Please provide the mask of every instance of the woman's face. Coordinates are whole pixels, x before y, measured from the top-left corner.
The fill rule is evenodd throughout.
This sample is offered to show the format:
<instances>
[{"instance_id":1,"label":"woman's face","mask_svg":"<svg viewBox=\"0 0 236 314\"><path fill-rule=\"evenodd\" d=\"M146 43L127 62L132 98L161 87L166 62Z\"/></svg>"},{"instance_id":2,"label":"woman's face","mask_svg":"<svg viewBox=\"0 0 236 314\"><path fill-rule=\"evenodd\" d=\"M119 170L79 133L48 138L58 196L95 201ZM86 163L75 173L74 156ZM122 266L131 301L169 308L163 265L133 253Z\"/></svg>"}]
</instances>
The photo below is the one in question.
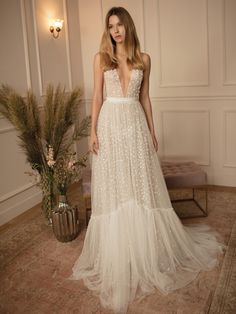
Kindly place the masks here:
<instances>
[{"instance_id":1,"label":"woman's face","mask_svg":"<svg viewBox=\"0 0 236 314\"><path fill-rule=\"evenodd\" d=\"M124 24L122 24L118 16L116 15L112 15L111 17L110 15L108 26L110 34L116 43L119 43L124 42L125 38L125 29Z\"/></svg>"}]
</instances>

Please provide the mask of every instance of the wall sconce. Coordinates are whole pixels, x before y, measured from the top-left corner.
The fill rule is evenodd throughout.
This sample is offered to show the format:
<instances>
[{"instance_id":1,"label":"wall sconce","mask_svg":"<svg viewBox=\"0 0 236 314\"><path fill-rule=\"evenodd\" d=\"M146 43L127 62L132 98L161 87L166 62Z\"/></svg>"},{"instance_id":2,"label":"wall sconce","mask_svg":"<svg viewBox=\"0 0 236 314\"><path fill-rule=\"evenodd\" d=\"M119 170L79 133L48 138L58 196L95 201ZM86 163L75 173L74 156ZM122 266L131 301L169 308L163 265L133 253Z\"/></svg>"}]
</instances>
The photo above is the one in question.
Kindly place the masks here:
<instances>
[{"instance_id":1,"label":"wall sconce","mask_svg":"<svg viewBox=\"0 0 236 314\"><path fill-rule=\"evenodd\" d=\"M50 24L50 31L52 34L54 38L58 38L59 37L59 33L61 30L63 26L63 22L65 21L58 19L54 20L52 20Z\"/></svg>"}]
</instances>

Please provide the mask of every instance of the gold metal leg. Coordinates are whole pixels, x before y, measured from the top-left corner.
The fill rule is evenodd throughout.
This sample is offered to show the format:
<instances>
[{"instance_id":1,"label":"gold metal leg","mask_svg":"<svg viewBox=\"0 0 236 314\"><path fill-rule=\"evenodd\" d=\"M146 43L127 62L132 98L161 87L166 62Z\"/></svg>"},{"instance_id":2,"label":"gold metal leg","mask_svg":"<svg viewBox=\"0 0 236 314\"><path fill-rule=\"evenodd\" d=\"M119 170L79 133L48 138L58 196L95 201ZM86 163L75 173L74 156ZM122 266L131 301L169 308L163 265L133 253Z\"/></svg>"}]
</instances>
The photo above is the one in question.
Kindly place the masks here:
<instances>
[{"instance_id":1,"label":"gold metal leg","mask_svg":"<svg viewBox=\"0 0 236 314\"><path fill-rule=\"evenodd\" d=\"M204 187L205 193L205 208L203 208L195 198L195 189L198 189L193 187L192 190L192 198L184 199L173 200L170 202L175 203L180 202L193 201L200 210L201 210L202 214L203 215L191 216L182 217L183 219L186 218L192 218L203 217L207 217L208 215L208 187L206 186Z\"/></svg>"}]
</instances>

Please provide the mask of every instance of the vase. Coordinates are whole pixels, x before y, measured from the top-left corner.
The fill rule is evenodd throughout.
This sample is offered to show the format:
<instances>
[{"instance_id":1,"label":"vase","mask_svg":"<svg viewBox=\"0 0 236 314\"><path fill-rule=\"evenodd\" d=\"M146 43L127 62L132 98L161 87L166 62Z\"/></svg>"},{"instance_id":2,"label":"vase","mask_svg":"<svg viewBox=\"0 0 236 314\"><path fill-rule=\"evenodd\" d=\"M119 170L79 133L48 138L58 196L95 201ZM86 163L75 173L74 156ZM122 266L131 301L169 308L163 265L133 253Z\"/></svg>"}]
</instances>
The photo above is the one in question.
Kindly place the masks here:
<instances>
[{"instance_id":1,"label":"vase","mask_svg":"<svg viewBox=\"0 0 236 314\"><path fill-rule=\"evenodd\" d=\"M77 206L73 206L73 207L68 203L66 195L59 195L58 200L58 204L56 208L52 211L52 225L54 234L58 241L62 242L66 242L71 241L76 238L79 232L79 221L78 208Z\"/></svg>"}]
</instances>

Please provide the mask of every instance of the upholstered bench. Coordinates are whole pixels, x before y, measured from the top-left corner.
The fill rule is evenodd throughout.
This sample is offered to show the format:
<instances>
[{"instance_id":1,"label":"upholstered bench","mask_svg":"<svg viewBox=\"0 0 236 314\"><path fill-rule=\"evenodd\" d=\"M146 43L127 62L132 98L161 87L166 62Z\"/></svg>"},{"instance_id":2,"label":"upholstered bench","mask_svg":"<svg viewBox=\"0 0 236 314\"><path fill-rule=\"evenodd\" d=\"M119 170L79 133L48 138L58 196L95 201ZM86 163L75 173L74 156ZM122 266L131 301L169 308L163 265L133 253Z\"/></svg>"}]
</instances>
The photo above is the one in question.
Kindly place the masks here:
<instances>
[{"instance_id":1,"label":"upholstered bench","mask_svg":"<svg viewBox=\"0 0 236 314\"><path fill-rule=\"evenodd\" d=\"M173 204L174 203L188 201L193 201L200 210L201 210L202 214L193 217L202 217L208 216L208 195L207 175L205 171L201 169L201 167L194 162L188 161L189 162L175 161L177 162L169 161L161 161L161 166L162 170L168 190L171 190L187 188L192 190L192 197L190 198L171 200ZM195 195L197 189L204 190L205 194L205 208L203 208L196 198ZM190 218L185 216L184 218Z\"/></svg>"},{"instance_id":2,"label":"upholstered bench","mask_svg":"<svg viewBox=\"0 0 236 314\"><path fill-rule=\"evenodd\" d=\"M194 162L185 162L161 161L161 166L164 177L166 183L167 189L177 189L190 188L192 191L192 197L190 198L171 200L172 203L179 202L189 201L193 201L201 211L204 215L193 216L196 217L208 216L207 209L208 206L207 201L207 176L205 172ZM91 170L87 168L84 170L82 178L82 188L86 211L86 224L88 224L91 212ZM195 198L195 189L203 189L205 192L205 210ZM186 215L184 218L188 218Z\"/></svg>"}]
</instances>

